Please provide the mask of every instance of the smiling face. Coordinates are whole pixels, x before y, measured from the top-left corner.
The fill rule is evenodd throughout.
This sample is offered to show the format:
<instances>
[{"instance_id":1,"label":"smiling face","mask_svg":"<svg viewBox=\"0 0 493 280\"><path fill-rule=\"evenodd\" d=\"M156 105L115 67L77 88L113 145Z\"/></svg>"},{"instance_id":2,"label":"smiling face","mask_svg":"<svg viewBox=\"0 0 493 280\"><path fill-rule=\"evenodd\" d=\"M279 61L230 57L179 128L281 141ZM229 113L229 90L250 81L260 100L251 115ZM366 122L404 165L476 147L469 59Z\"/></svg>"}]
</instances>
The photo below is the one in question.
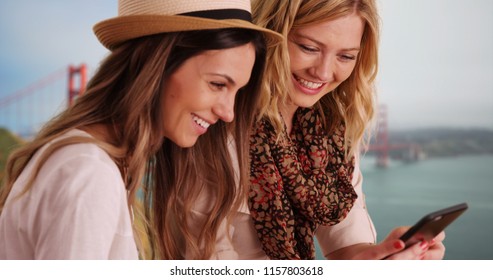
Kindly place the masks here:
<instances>
[{"instance_id":1,"label":"smiling face","mask_svg":"<svg viewBox=\"0 0 493 280\"><path fill-rule=\"evenodd\" d=\"M291 63L291 71L294 91L290 92L289 95L291 102L286 110L289 114L293 114L298 107L308 107L312 106L322 97L334 89L350 76L356 64L356 60L360 49L360 45L364 29L364 20L355 14L341 18L291 30L288 37L288 47Z\"/></svg>"},{"instance_id":2,"label":"smiling face","mask_svg":"<svg viewBox=\"0 0 493 280\"><path fill-rule=\"evenodd\" d=\"M249 44L229 49L206 51L187 60L167 79L161 101L164 137L168 138L180 147L190 147L194 145L200 135L204 134L210 125L214 125L219 120L230 123L234 117L234 103L237 91L248 83L255 60L255 50L253 44Z\"/></svg>"}]
</instances>

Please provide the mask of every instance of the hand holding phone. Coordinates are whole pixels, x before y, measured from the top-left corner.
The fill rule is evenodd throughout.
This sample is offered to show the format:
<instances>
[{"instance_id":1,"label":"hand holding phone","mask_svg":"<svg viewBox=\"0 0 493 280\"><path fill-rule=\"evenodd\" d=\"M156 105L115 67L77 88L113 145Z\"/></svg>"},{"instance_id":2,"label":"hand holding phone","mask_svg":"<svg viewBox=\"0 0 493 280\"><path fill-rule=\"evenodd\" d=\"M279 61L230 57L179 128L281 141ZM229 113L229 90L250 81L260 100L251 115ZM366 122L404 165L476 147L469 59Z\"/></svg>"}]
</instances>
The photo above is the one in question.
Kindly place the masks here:
<instances>
[{"instance_id":1,"label":"hand holding phone","mask_svg":"<svg viewBox=\"0 0 493 280\"><path fill-rule=\"evenodd\" d=\"M426 215L407 231L399 238L406 243L406 248L420 241L424 240L429 242L442 231L465 211L468 209L467 203L462 203L456 205L433 212Z\"/></svg>"}]
</instances>

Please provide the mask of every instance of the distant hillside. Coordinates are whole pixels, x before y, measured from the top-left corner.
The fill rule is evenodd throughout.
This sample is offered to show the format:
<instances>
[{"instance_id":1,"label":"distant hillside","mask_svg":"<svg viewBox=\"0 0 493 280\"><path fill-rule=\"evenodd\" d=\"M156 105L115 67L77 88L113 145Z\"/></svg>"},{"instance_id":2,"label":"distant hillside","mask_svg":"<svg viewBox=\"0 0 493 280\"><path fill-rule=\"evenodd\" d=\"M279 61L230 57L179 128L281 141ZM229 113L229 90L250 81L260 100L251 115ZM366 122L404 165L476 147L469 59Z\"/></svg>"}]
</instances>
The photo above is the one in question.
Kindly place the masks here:
<instances>
[{"instance_id":1,"label":"distant hillside","mask_svg":"<svg viewBox=\"0 0 493 280\"><path fill-rule=\"evenodd\" d=\"M418 144L424 153L429 157L438 157L462 155L483 154L493 154L493 130L483 129L459 129L432 128L424 129L393 131L389 132L389 143L393 144L398 143L409 143Z\"/></svg>"},{"instance_id":2,"label":"distant hillside","mask_svg":"<svg viewBox=\"0 0 493 280\"><path fill-rule=\"evenodd\" d=\"M22 139L19 138L14 135L6 129L1 127L0 128L0 182L3 177L4 173L4 170L7 158L12 150L14 148L19 146L19 145L23 143Z\"/></svg>"}]
</instances>

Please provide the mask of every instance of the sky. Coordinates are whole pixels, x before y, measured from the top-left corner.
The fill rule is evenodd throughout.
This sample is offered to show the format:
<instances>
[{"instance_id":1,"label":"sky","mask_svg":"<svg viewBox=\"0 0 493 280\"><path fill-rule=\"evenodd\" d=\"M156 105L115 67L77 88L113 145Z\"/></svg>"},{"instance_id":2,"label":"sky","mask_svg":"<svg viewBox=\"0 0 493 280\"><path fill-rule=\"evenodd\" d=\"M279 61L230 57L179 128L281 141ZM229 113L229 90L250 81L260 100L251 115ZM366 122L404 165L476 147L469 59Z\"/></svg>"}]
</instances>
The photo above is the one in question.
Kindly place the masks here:
<instances>
[{"instance_id":1,"label":"sky","mask_svg":"<svg viewBox=\"0 0 493 280\"><path fill-rule=\"evenodd\" d=\"M433 128L437 127L460 128L493 128L493 0L378 0L382 25L381 32L380 58L377 88L379 103L386 104L390 129ZM90 73L96 69L100 60L109 52L99 43L92 30L93 25L100 21L117 15L117 1L85 0L62 1L48 0L41 1L29 0L1 0L0 5L0 99L28 86L32 83L72 64L87 63Z\"/></svg>"}]
</instances>

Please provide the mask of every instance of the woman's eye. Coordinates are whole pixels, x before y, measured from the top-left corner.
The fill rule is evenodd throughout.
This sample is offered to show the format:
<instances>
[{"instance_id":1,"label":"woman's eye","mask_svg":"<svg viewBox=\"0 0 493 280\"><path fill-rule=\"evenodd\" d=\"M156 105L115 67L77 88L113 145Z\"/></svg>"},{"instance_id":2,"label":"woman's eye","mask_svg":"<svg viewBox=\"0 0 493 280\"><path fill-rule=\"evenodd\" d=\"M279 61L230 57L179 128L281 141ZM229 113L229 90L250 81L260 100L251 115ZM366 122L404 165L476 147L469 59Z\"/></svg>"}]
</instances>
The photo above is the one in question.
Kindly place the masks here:
<instances>
[{"instance_id":1,"label":"woman's eye","mask_svg":"<svg viewBox=\"0 0 493 280\"><path fill-rule=\"evenodd\" d=\"M225 83L217 82L210 82L210 85L214 88L220 90L224 88L225 86L226 88L226 84Z\"/></svg>"},{"instance_id":2,"label":"woman's eye","mask_svg":"<svg viewBox=\"0 0 493 280\"><path fill-rule=\"evenodd\" d=\"M356 56L350 55L341 55L340 58L344 61L351 61L356 59Z\"/></svg>"},{"instance_id":3,"label":"woman's eye","mask_svg":"<svg viewBox=\"0 0 493 280\"><path fill-rule=\"evenodd\" d=\"M315 52L318 50L316 49L302 44L298 44L298 45L303 51L310 52Z\"/></svg>"}]
</instances>

